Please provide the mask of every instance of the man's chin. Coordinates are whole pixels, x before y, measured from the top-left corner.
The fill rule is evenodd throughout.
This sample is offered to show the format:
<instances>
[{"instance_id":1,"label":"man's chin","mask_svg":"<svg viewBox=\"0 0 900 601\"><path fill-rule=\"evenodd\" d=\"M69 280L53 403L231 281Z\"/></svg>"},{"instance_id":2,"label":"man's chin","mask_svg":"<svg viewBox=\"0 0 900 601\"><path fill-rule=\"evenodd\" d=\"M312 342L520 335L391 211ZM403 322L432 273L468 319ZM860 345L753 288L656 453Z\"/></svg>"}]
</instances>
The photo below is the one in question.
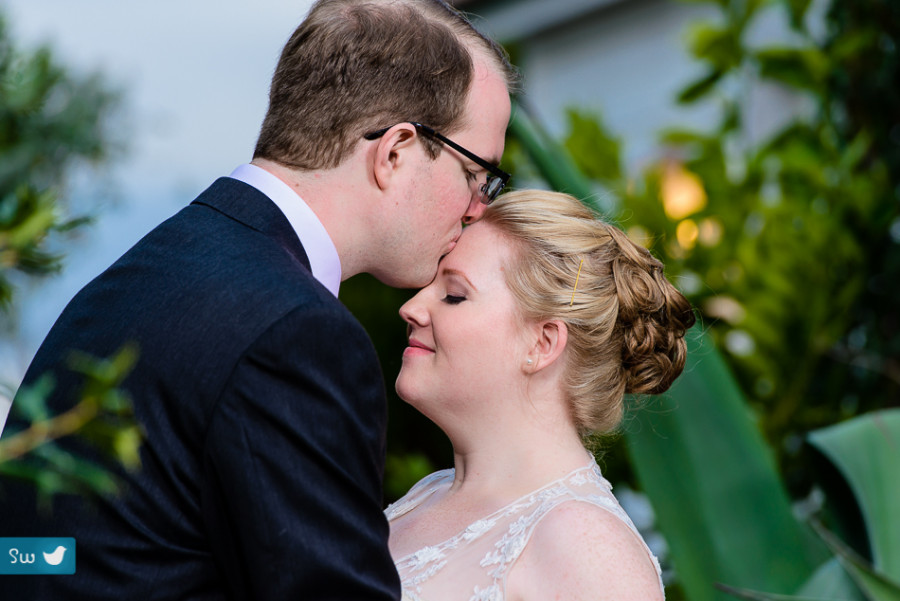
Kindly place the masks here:
<instances>
[{"instance_id":1,"label":"man's chin","mask_svg":"<svg viewBox=\"0 0 900 601\"><path fill-rule=\"evenodd\" d=\"M382 283L393 288L404 289L422 289L433 281L437 271L436 264L434 271L420 271L416 273L398 274L394 273L380 274L372 274Z\"/></svg>"}]
</instances>

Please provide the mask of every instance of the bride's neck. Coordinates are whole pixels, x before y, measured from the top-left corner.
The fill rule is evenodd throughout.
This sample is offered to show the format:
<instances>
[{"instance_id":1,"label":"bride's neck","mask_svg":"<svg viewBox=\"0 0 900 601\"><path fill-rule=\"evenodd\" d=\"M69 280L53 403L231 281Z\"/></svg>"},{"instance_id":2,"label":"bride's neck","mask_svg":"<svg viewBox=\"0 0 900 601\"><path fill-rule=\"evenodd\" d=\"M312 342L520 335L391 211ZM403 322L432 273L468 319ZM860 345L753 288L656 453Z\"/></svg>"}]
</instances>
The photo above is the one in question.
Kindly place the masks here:
<instances>
[{"instance_id":1,"label":"bride's neck","mask_svg":"<svg viewBox=\"0 0 900 601\"><path fill-rule=\"evenodd\" d=\"M589 463L590 458L574 428L568 423L542 423L529 420L527 422L494 424L480 432L469 430L464 434L451 437L454 449L455 479L448 493L482 498L515 499Z\"/></svg>"}]
</instances>

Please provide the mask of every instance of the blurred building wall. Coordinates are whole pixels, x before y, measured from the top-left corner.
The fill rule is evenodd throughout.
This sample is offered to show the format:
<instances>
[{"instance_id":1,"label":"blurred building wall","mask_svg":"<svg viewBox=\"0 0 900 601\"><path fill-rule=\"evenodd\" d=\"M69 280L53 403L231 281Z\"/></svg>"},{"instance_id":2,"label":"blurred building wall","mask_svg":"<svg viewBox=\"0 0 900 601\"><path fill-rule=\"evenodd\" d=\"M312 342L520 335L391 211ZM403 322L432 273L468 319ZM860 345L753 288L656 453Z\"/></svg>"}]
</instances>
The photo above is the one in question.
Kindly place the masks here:
<instances>
[{"instance_id":1,"label":"blurred building wall","mask_svg":"<svg viewBox=\"0 0 900 601\"><path fill-rule=\"evenodd\" d=\"M566 130L565 108L573 106L602 113L607 125L625 141L625 161L634 168L656 156L658 131L667 126L713 129L718 123L719 110L715 103L705 102L689 107L678 106L675 99L679 90L705 73L703 64L691 57L687 49L687 31L691 22L714 19L718 13L709 5L666 0L457 0L456 6L473 15L477 26L512 49L515 61L524 74L524 100L553 135L563 135ZM759 139L799 108L799 100L779 89L757 85L745 85L739 91L745 103L748 139ZM779 29L779 18L764 18L754 28L753 37L762 42L787 38L788 32Z\"/></svg>"}]
</instances>

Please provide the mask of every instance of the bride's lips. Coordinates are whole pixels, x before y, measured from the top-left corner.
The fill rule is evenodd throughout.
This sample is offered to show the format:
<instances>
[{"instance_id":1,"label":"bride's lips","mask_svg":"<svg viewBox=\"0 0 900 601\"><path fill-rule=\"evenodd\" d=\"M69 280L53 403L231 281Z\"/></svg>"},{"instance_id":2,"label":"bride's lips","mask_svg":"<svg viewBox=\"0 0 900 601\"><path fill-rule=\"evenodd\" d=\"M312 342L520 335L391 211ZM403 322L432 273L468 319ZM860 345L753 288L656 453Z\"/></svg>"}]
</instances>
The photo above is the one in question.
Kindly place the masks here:
<instances>
[{"instance_id":1,"label":"bride's lips","mask_svg":"<svg viewBox=\"0 0 900 601\"><path fill-rule=\"evenodd\" d=\"M434 350L413 338L410 338L407 347L403 353L404 356L411 355L417 355L432 354Z\"/></svg>"}]
</instances>

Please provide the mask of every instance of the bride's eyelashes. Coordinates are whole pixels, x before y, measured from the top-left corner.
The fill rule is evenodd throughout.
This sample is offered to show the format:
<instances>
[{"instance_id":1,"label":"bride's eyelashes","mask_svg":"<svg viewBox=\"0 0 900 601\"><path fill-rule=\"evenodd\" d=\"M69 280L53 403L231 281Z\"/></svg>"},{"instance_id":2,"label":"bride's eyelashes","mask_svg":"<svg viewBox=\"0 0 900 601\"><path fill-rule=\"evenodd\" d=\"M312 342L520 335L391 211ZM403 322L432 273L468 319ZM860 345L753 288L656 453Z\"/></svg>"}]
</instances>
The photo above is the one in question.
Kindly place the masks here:
<instances>
[{"instance_id":1,"label":"bride's eyelashes","mask_svg":"<svg viewBox=\"0 0 900 601\"><path fill-rule=\"evenodd\" d=\"M452 305L456 305L466 300L466 296L458 296L447 294L442 300L442 302Z\"/></svg>"}]
</instances>

